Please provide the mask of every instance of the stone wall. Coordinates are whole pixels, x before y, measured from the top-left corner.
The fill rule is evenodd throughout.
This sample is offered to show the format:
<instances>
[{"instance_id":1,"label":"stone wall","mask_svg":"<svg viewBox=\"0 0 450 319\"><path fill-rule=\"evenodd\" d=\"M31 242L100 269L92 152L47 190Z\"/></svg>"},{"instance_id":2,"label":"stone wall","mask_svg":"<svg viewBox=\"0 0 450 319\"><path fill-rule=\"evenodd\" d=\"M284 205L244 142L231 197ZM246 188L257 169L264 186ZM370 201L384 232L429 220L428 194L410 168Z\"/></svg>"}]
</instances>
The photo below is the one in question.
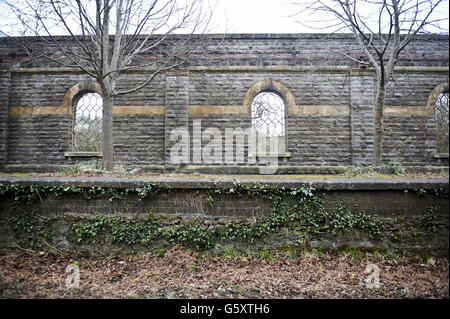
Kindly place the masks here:
<instances>
[{"instance_id":1,"label":"stone wall","mask_svg":"<svg viewBox=\"0 0 450 319\"><path fill-rule=\"evenodd\" d=\"M286 35L244 35L214 36L204 46L209 53L196 56L186 67L160 75L148 86L134 93L116 98L114 113L114 145L116 160L119 164L143 166L157 165L171 169L175 168L170 162L170 150L176 141L170 141L170 133L175 128L192 129L193 120L202 119L202 128L217 127L225 138L224 128L249 127L251 123L249 111L244 107L246 94L259 84L268 80L277 82L292 95L292 105L286 108L287 156L278 162L285 166L337 166L370 165L373 139L373 106L375 91L373 71L351 63L337 52L348 53L358 57L353 40L347 35L302 34ZM48 61L25 61L23 52L8 39L0 39L0 166L38 164L69 165L81 160L65 156L65 152L71 152L71 109L64 106L65 95L76 83L92 80L77 70L60 68ZM434 157L436 152L434 113L428 102L429 96L435 87L448 81L448 36L420 36L401 56L395 75L395 82L391 82L387 91L383 161L387 165L414 166L439 166L444 164ZM145 72L135 70L122 75L117 84L119 89L129 88L145 79ZM277 92L285 99L284 92Z\"/></svg>"},{"instance_id":2,"label":"stone wall","mask_svg":"<svg viewBox=\"0 0 450 319\"><path fill-rule=\"evenodd\" d=\"M270 196L265 196L257 190L264 190L268 193L278 190L299 190L311 187L316 195L320 193L325 195L325 208L333 210L336 203L343 202L349 207L362 211L374 212L383 216L421 216L429 205L436 205L440 215L449 215L448 188L448 178L430 179L384 178L324 178L320 179L281 177L254 178L242 176L238 181L231 177L199 177L194 179L186 177L158 177L152 178L148 197L139 198L136 193L136 189L145 187L148 181L141 179L105 177L78 178L58 177L0 177L0 191L7 185L26 187L42 188L42 193L36 206L38 210L54 213L61 212L71 212L79 214L112 214L125 211L131 214L145 214L150 211L161 214L182 214L192 217L203 215L211 217L237 217L268 216L270 212ZM59 194L55 191L45 192L49 187L64 187L87 191L95 189L99 190L97 196L87 197L81 192L70 194ZM130 192L117 197L112 193L101 193L102 189L128 190ZM8 202L12 202L15 198L1 197L4 212L9 211Z\"/></svg>"},{"instance_id":3,"label":"stone wall","mask_svg":"<svg viewBox=\"0 0 450 319\"><path fill-rule=\"evenodd\" d=\"M7 151L9 134L9 111L10 89L11 81L10 77L10 73L4 72L0 74L0 165L7 163L8 159Z\"/></svg>"},{"instance_id":4,"label":"stone wall","mask_svg":"<svg viewBox=\"0 0 450 319\"><path fill-rule=\"evenodd\" d=\"M424 251L448 256L448 221L449 213L448 190L448 179L348 179L344 178L296 179L283 177L269 178L244 178L237 185L232 178L185 178L163 177L157 178L145 194L141 193L147 182L141 179L107 178L50 178L28 177L0 177L0 248L16 245L25 248L34 244L40 244L40 239L45 237L46 242L62 250L77 251L87 249L91 252L114 253L118 249L128 253L166 247L178 243L185 245L205 242L205 235L212 243L195 249L207 249L228 247L260 249L275 249L287 247L334 249L346 247L395 251ZM131 241L117 242L112 246L101 236L112 237L116 235ZM318 208L312 202L321 202L324 208ZM301 191L313 187L307 196ZM171 236L179 236L180 242L171 240ZM81 225L86 225L84 231L79 232ZM114 229L107 221L115 223Z\"/></svg>"}]
</instances>

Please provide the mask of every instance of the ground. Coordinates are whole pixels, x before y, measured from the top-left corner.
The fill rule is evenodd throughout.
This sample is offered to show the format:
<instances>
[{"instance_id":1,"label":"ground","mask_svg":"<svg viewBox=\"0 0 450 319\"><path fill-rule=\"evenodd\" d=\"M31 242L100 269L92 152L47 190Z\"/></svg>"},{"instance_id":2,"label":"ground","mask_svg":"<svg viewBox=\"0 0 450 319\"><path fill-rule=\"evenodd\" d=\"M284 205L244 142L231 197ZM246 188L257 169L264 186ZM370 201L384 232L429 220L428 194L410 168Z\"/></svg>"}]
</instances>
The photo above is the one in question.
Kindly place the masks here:
<instances>
[{"instance_id":1,"label":"ground","mask_svg":"<svg viewBox=\"0 0 450 319\"><path fill-rule=\"evenodd\" d=\"M352 251L337 253L329 253L317 251L280 254L250 255L200 256L189 250L177 246L162 254L149 253L142 255L117 257L83 257L75 255L15 249L0 249L0 298L202 298L274 298L279 299L290 298L449 298L449 263L447 259L418 256L402 256ZM66 277L72 273L65 272L68 265L78 265L80 275L79 288L66 288ZM367 286L366 279L375 272L370 272L379 267L379 288Z\"/></svg>"}]
</instances>

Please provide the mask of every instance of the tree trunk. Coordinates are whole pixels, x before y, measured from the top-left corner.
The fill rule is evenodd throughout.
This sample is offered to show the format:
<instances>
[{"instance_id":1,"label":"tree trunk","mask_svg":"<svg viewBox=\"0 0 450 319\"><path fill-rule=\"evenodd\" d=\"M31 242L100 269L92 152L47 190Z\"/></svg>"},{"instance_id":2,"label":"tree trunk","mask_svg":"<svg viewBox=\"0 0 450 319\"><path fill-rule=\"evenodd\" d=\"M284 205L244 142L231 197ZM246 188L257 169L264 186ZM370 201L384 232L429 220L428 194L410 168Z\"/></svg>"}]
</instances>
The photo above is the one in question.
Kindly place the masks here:
<instances>
[{"instance_id":1,"label":"tree trunk","mask_svg":"<svg viewBox=\"0 0 450 319\"><path fill-rule=\"evenodd\" d=\"M383 127L384 109L386 89L384 78L379 78L377 82L377 90L375 102L374 113L374 134L373 151L372 166L377 167L382 165L382 155L383 147L382 143L383 137Z\"/></svg>"},{"instance_id":2,"label":"tree trunk","mask_svg":"<svg viewBox=\"0 0 450 319\"><path fill-rule=\"evenodd\" d=\"M113 113L114 97L107 93L103 95L103 107L102 130L102 149L103 169L110 172L114 171L114 158L113 135Z\"/></svg>"}]
</instances>

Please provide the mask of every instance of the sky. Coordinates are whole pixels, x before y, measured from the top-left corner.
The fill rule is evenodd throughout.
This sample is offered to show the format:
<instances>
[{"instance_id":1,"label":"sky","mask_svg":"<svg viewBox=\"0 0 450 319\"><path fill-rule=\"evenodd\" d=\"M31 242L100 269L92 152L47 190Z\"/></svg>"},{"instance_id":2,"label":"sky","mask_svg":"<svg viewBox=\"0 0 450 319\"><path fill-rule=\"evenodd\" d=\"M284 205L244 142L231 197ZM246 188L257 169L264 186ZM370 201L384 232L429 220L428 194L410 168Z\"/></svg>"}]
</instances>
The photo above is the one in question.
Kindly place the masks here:
<instances>
[{"instance_id":1,"label":"sky","mask_svg":"<svg viewBox=\"0 0 450 319\"><path fill-rule=\"evenodd\" d=\"M291 0L204 0L206 3L215 4L214 17L212 33L297 33L301 32L301 26L292 19L288 17L290 13L288 2ZM17 6L16 0L0 0L0 28L2 28L2 24L12 20L12 15L8 16L5 9L2 9L2 2L7 1Z\"/></svg>"},{"instance_id":2,"label":"sky","mask_svg":"<svg viewBox=\"0 0 450 319\"><path fill-rule=\"evenodd\" d=\"M300 0L203 0L210 4L216 3L216 7L214 11L214 19L211 25L211 33L298 33L321 32L327 31L307 28L296 21L292 14L299 8L292 5L292 2L300 2ZM11 20L11 16L7 16L1 5L5 1L13 2L15 4L26 0L0 0L0 30L2 30L2 24ZM360 11L365 11L368 18L376 16L366 8L368 3L361 1ZM445 13L448 19L448 4L449 0L443 0Z\"/></svg>"},{"instance_id":3,"label":"sky","mask_svg":"<svg viewBox=\"0 0 450 319\"><path fill-rule=\"evenodd\" d=\"M301 8L292 4L296 2L299 3L305 2L300 0L208 0L211 1L217 1L217 10L220 14L217 15L222 25L226 25L227 33L298 33L327 32L322 29L309 28L295 21L295 18L308 20L309 16L293 15ZM359 4L358 12L368 20L374 19L376 25L378 16L373 10L378 8L377 3L372 6L367 4L367 2L360 1ZM433 15L448 18L448 14L449 0L443 0ZM306 23L309 25L320 25L316 23ZM448 31L448 20L446 22ZM414 1L409 2L414 4Z\"/></svg>"},{"instance_id":4,"label":"sky","mask_svg":"<svg viewBox=\"0 0 450 319\"><path fill-rule=\"evenodd\" d=\"M217 10L222 21L222 27L226 25L227 33L300 33L312 30L304 30L303 26L296 22L289 16L292 12L292 8L288 1L276 0L219 0L217 6Z\"/></svg>"}]
</instances>

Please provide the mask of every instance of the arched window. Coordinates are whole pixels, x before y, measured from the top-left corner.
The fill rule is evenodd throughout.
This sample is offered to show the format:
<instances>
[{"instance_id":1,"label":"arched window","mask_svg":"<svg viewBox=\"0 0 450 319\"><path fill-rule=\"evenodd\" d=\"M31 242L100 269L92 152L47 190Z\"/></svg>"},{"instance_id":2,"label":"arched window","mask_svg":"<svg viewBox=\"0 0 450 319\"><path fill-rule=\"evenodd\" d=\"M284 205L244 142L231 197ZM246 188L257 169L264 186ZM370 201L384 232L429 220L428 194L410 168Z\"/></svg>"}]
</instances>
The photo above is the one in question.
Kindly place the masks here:
<instances>
[{"instance_id":1,"label":"arched window","mask_svg":"<svg viewBox=\"0 0 450 319\"><path fill-rule=\"evenodd\" d=\"M439 95L436 100L435 105L436 133L436 145L438 153L449 153L449 92L447 87Z\"/></svg>"},{"instance_id":2,"label":"arched window","mask_svg":"<svg viewBox=\"0 0 450 319\"><path fill-rule=\"evenodd\" d=\"M75 157L98 157L102 156L102 111L103 104L101 96L101 88L100 84L89 79L77 83L69 88L63 98L61 108L71 115L72 119L68 134L69 139L68 144L68 151L64 152L65 156L70 158Z\"/></svg>"},{"instance_id":3,"label":"arched window","mask_svg":"<svg viewBox=\"0 0 450 319\"><path fill-rule=\"evenodd\" d=\"M72 141L72 152L102 152L102 97L97 93L89 92L81 95L75 101L73 109L74 114L73 118Z\"/></svg>"},{"instance_id":4,"label":"arched window","mask_svg":"<svg viewBox=\"0 0 450 319\"><path fill-rule=\"evenodd\" d=\"M437 154L435 154L435 158L448 158L449 150L449 131L448 133L449 125L449 86L448 82L442 82L433 89L428 98L427 104L427 108L434 111L434 113L436 124L436 150Z\"/></svg>"},{"instance_id":5,"label":"arched window","mask_svg":"<svg viewBox=\"0 0 450 319\"><path fill-rule=\"evenodd\" d=\"M272 136L285 137L285 106L283 100L276 92L264 91L257 94L254 98L252 102L251 110L252 126L258 133L268 137Z\"/></svg>"},{"instance_id":6,"label":"arched window","mask_svg":"<svg viewBox=\"0 0 450 319\"><path fill-rule=\"evenodd\" d=\"M267 147L273 141L273 137L278 137L278 157L290 157L288 150L288 133L286 130L287 115L289 111L295 108L295 103L293 95L286 86L281 83L269 78L255 84L246 91L243 102L243 107L250 116L252 128L261 136L267 136ZM257 154L261 151L256 150Z\"/></svg>"}]
</instances>

